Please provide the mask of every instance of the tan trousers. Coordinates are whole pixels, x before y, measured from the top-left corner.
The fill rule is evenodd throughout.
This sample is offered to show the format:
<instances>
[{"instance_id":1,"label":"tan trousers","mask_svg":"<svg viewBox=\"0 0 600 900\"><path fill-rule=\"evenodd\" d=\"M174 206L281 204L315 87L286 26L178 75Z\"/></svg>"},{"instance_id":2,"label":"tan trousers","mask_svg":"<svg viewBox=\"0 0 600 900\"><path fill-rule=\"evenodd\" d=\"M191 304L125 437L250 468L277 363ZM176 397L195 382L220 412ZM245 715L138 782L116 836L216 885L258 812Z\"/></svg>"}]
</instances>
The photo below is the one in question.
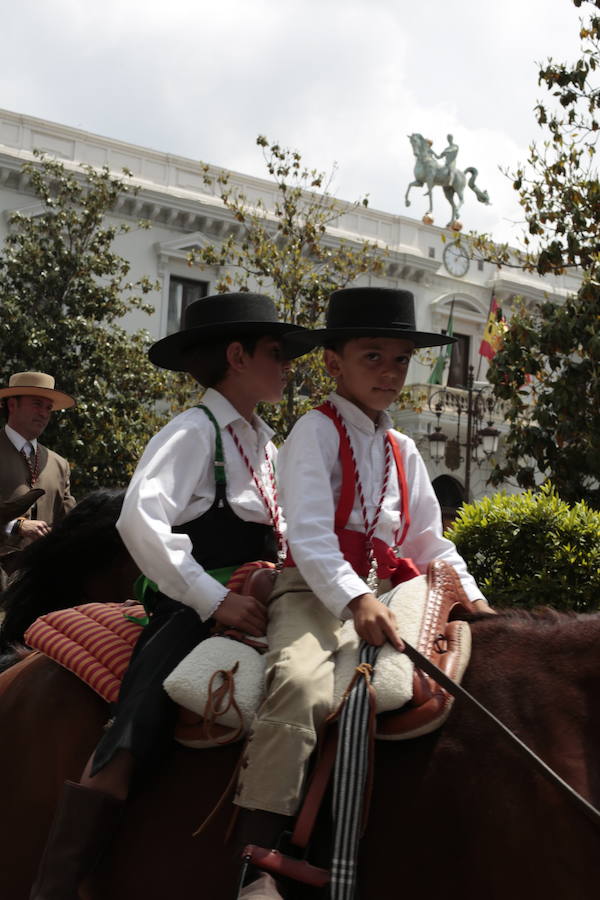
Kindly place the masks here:
<instances>
[{"instance_id":1,"label":"tan trousers","mask_svg":"<svg viewBox=\"0 0 600 900\"><path fill-rule=\"evenodd\" d=\"M338 648L341 624L312 593L296 568L284 568L279 574L269 602L268 651L266 658L266 699L259 710L251 730L237 786L235 804L250 809L259 809L285 815L294 815L298 809L309 758L316 745L317 734L325 719L332 710L334 683L334 656Z\"/></svg>"}]
</instances>

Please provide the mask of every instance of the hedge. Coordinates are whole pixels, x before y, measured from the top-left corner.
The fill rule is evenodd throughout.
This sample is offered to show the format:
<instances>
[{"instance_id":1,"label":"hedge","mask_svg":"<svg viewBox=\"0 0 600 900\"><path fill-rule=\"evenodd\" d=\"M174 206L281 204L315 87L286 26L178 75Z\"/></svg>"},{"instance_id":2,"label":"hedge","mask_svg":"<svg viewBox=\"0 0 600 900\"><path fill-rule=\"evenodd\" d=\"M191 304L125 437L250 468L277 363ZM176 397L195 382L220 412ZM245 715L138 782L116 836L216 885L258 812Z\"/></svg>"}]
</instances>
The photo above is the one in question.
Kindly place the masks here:
<instances>
[{"instance_id":1,"label":"hedge","mask_svg":"<svg viewBox=\"0 0 600 900\"><path fill-rule=\"evenodd\" d=\"M564 611L587 612L600 609L600 513L580 502L571 506L559 498L551 485L545 485L538 490L515 495L498 494L464 506L446 535L453 541L491 605L498 608L548 606Z\"/></svg>"}]
</instances>

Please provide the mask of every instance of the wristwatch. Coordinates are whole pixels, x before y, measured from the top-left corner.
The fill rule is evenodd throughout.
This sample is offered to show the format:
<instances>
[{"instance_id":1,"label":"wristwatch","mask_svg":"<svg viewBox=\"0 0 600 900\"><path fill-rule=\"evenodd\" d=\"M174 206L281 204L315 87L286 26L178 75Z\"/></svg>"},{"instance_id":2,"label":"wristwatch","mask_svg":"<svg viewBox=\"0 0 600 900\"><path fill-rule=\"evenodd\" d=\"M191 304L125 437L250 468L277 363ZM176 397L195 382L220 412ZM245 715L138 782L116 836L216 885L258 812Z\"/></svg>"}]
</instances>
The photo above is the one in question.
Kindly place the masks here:
<instances>
[{"instance_id":1,"label":"wristwatch","mask_svg":"<svg viewBox=\"0 0 600 900\"><path fill-rule=\"evenodd\" d=\"M26 517L22 516L16 519L10 532L11 536L17 536L20 532L22 524Z\"/></svg>"}]
</instances>

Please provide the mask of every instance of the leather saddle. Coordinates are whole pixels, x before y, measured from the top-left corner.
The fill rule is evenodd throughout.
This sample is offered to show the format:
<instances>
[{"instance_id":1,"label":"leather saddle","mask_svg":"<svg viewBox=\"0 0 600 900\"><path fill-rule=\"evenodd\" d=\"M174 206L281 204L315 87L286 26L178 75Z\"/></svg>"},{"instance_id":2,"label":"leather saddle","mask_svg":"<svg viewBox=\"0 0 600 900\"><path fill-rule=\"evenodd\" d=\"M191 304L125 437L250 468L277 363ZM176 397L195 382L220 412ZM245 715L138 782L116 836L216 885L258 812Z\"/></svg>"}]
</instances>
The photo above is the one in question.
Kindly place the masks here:
<instances>
[{"instance_id":1,"label":"leather saddle","mask_svg":"<svg viewBox=\"0 0 600 900\"><path fill-rule=\"evenodd\" d=\"M471 601L466 596L458 575L452 566L442 560L435 560L429 563L427 572L428 584L426 607L416 648L453 680L460 681L470 656L470 631L467 622L474 615ZM454 699L429 676L415 667L413 678L413 695L411 700L400 709L382 713L377 716L377 738L386 740L405 739L422 735L438 727L448 715Z\"/></svg>"}]
</instances>

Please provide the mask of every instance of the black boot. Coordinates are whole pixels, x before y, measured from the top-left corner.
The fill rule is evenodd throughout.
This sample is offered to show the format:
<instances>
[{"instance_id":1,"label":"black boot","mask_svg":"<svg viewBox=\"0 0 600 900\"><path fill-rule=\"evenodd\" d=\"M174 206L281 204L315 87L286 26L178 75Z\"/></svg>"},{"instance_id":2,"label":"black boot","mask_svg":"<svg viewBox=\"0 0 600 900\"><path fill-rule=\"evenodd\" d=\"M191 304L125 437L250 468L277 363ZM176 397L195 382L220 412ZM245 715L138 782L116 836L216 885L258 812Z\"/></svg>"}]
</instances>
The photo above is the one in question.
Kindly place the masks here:
<instances>
[{"instance_id":1,"label":"black boot","mask_svg":"<svg viewBox=\"0 0 600 900\"><path fill-rule=\"evenodd\" d=\"M37 878L30 895L30 900L77 900L79 884L92 869L111 839L124 802L109 794L67 781L64 785L39 868Z\"/></svg>"}]
</instances>

